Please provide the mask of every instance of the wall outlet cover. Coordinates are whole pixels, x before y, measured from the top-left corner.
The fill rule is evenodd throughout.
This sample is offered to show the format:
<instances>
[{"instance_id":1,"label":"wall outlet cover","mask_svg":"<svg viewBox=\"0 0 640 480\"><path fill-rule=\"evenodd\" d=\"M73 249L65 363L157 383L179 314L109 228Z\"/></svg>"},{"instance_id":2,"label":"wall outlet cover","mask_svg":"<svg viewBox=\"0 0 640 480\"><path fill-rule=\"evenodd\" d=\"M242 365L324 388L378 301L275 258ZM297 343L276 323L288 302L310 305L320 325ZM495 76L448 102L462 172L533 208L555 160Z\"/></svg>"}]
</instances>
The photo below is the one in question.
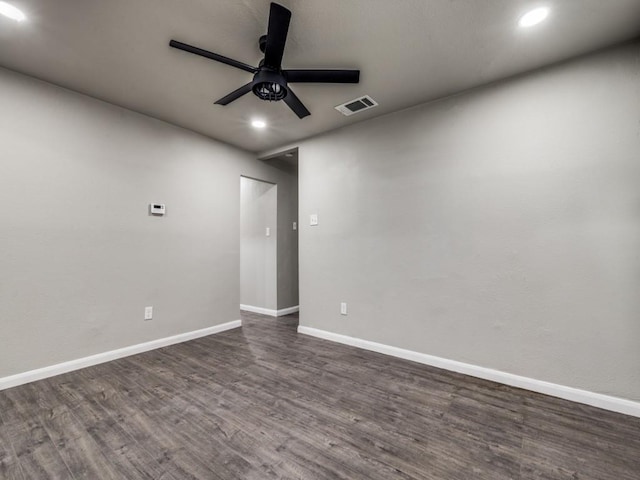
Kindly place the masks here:
<instances>
[{"instance_id":1,"label":"wall outlet cover","mask_svg":"<svg viewBox=\"0 0 640 480\"><path fill-rule=\"evenodd\" d=\"M311 214L310 217L310 224L311 226L315 226L318 225L318 214Z\"/></svg>"},{"instance_id":2,"label":"wall outlet cover","mask_svg":"<svg viewBox=\"0 0 640 480\"><path fill-rule=\"evenodd\" d=\"M151 306L146 306L144 312L144 319L147 320L151 320L153 317L153 307Z\"/></svg>"}]
</instances>

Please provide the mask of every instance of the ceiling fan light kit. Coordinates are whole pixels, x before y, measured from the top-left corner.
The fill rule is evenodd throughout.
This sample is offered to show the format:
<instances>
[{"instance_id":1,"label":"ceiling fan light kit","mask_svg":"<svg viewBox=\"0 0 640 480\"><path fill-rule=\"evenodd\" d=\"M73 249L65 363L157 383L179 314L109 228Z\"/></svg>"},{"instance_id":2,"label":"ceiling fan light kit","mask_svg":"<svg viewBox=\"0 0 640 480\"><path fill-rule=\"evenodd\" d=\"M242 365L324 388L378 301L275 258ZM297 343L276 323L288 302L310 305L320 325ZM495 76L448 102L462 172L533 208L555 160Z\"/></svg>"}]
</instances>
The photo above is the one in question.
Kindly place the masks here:
<instances>
[{"instance_id":1,"label":"ceiling fan light kit","mask_svg":"<svg viewBox=\"0 0 640 480\"><path fill-rule=\"evenodd\" d=\"M278 101L283 100L300 119L310 115L309 111L291 89L288 83L359 83L360 70L319 70L315 69L301 70L290 70L282 69L282 61L292 12L279 4L271 3L267 34L259 38L259 48L264 54L264 59L260 61L259 66L255 67L215 53L174 40L169 41L171 47L217 61L253 74L253 80L218 100L214 103L221 105L227 105L251 91L259 98L266 101Z\"/></svg>"}]
</instances>

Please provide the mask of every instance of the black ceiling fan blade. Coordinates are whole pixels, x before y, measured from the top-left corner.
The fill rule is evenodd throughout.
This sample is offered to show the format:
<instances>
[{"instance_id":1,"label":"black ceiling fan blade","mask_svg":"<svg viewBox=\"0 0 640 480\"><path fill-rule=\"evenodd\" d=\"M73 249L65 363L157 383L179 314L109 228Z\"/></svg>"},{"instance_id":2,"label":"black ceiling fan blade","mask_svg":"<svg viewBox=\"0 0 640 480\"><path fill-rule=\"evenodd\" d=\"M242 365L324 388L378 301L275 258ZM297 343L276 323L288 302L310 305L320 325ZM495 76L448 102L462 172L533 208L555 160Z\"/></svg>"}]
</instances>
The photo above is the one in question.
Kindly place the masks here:
<instances>
[{"instance_id":1,"label":"black ceiling fan blade","mask_svg":"<svg viewBox=\"0 0 640 480\"><path fill-rule=\"evenodd\" d=\"M246 64L229 58L191 45L186 44L175 40L171 40L169 45L174 48L178 49L210 59L244 70L251 73L257 72L257 68L251 66Z\"/></svg>"},{"instance_id":2,"label":"black ceiling fan blade","mask_svg":"<svg viewBox=\"0 0 640 480\"><path fill-rule=\"evenodd\" d=\"M215 102L215 104L223 105L227 105L248 93L252 91L252 82L250 82L232 92L225 96Z\"/></svg>"},{"instance_id":3,"label":"black ceiling fan blade","mask_svg":"<svg viewBox=\"0 0 640 480\"><path fill-rule=\"evenodd\" d=\"M292 109L297 116L301 119L311 114L310 112L293 92L291 89L288 89L287 94L284 98L284 102Z\"/></svg>"},{"instance_id":4,"label":"black ceiling fan blade","mask_svg":"<svg viewBox=\"0 0 640 480\"><path fill-rule=\"evenodd\" d=\"M315 70L287 70L283 71L289 83L359 83L360 71L358 70Z\"/></svg>"},{"instance_id":5,"label":"black ceiling fan blade","mask_svg":"<svg viewBox=\"0 0 640 480\"><path fill-rule=\"evenodd\" d=\"M284 52L288 32L291 16L291 12L283 6L275 3L271 3L268 27L265 50L264 64L275 69L280 69Z\"/></svg>"}]
</instances>

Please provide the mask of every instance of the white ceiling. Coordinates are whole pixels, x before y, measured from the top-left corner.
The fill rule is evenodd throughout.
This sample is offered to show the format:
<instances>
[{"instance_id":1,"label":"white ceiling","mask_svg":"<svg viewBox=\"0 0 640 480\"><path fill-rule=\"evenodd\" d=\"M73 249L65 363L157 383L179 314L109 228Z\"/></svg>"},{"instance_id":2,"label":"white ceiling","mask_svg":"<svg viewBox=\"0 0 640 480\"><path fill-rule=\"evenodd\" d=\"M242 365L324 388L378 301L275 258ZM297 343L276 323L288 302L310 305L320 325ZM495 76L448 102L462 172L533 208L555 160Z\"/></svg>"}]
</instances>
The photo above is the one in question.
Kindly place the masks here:
<instances>
[{"instance_id":1,"label":"white ceiling","mask_svg":"<svg viewBox=\"0 0 640 480\"><path fill-rule=\"evenodd\" d=\"M171 37L256 66L261 57L256 41L266 32L269 0L54 0L7 0L25 12L29 19L19 24L0 16L0 65L166 121L252 151L262 151L335 128L421 103L640 36L640 0L372 0L280 0L293 14L283 65L288 68L361 68L361 83L357 85L296 84L292 88L313 114L301 121L281 102L268 104L249 94L225 108L212 102L251 80L251 74L168 47ZM351 117L341 116L333 106L367 93L380 103L379 107ZM526 30L517 28L517 20L525 11L542 4L552 6L551 15L545 23ZM253 117L265 118L269 126L261 132L248 126Z\"/></svg>"}]
</instances>

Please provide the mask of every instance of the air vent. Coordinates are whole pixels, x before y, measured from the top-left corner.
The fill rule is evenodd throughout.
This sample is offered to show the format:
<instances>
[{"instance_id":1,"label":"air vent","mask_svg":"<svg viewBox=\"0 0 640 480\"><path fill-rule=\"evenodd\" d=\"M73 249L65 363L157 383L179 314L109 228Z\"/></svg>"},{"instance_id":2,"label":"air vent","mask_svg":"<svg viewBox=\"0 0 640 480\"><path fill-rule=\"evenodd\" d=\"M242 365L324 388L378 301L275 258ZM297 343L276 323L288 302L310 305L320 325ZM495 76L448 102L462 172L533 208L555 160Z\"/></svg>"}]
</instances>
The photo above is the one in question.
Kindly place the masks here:
<instances>
[{"instance_id":1,"label":"air vent","mask_svg":"<svg viewBox=\"0 0 640 480\"><path fill-rule=\"evenodd\" d=\"M378 106L378 103L373 100L370 96L366 95L365 96L352 100L340 105L339 105L334 108L344 115L349 116Z\"/></svg>"}]
</instances>

